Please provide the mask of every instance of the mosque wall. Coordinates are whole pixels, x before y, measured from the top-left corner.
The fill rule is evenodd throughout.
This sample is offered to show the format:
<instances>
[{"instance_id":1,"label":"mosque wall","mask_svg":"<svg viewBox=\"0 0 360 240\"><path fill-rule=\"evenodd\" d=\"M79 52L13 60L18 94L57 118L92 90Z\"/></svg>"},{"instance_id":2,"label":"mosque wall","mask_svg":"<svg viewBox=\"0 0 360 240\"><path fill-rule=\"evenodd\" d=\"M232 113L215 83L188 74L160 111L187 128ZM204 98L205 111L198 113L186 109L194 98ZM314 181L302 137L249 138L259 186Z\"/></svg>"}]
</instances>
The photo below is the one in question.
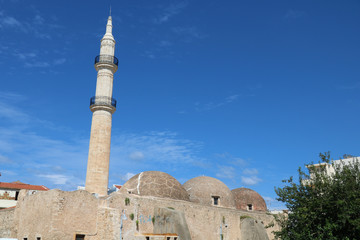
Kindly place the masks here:
<instances>
[{"instance_id":1,"label":"mosque wall","mask_svg":"<svg viewBox=\"0 0 360 240\"><path fill-rule=\"evenodd\" d=\"M35 194L22 197L18 202L15 212L15 227L17 230L16 238L23 240L25 237L29 240L38 238L42 239L63 240L74 240L75 233L90 235L94 234L94 229L96 229L98 202L100 201L86 191L82 191L66 192L55 189L44 192L39 192Z\"/></svg>"},{"instance_id":2,"label":"mosque wall","mask_svg":"<svg viewBox=\"0 0 360 240\"><path fill-rule=\"evenodd\" d=\"M146 233L154 233L154 228L153 217L156 221L159 217L157 213L161 208L171 209L185 214L186 223L190 231L192 240L219 240L222 232L224 240L241 240L240 236L245 234L242 233L244 219L252 218L257 223L266 226L275 221L274 217L264 212L247 211L243 211L230 208L215 207L198 204L185 201L161 198L123 194L116 193L109 196L106 205L111 208L118 209L125 212L127 220L123 221L123 233L124 239L131 239L137 232ZM279 230L277 226L265 229L270 240L274 238L272 231ZM130 199L130 204L126 206L124 203L126 198ZM136 220L139 220L138 231L136 229ZM133 213L135 219L131 220L130 217Z\"/></svg>"},{"instance_id":3,"label":"mosque wall","mask_svg":"<svg viewBox=\"0 0 360 240\"><path fill-rule=\"evenodd\" d=\"M14 222L14 213L15 209L13 208L9 209L6 209L0 210L0 237L7 238L13 237L15 235Z\"/></svg>"},{"instance_id":4,"label":"mosque wall","mask_svg":"<svg viewBox=\"0 0 360 240\"><path fill-rule=\"evenodd\" d=\"M250 228L244 229L245 224L244 219L252 218L258 227L262 228L273 221L273 216L262 212L249 212L229 208L206 206L187 201L120 193L116 192L106 197L97 198L86 191L65 192L56 189L45 192L41 192L23 197L19 201L15 211L0 211L0 221L5 223L4 227L0 227L0 237L16 237L21 240L25 239L35 239L70 240L74 240L76 234L84 234L86 240L107 240L120 239L120 235L127 240L146 240L146 234L159 233L157 234L176 233L183 240L188 239L187 234L191 235L191 240L218 240L223 233L223 240L245 240ZM276 227L266 229L268 237L273 240L272 232Z\"/></svg>"}]
</instances>

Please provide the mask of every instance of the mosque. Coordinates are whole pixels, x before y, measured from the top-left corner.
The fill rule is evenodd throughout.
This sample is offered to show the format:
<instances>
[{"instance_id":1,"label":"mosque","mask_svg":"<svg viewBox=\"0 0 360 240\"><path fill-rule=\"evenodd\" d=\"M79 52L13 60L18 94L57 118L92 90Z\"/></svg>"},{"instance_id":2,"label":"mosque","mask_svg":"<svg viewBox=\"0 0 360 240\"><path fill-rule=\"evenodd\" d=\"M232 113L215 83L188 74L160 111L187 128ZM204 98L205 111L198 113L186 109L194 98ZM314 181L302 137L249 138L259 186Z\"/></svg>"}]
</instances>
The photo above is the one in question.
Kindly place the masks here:
<instances>
[{"instance_id":1,"label":"mosque","mask_svg":"<svg viewBox=\"0 0 360 240\"><path fill-rule=\"evenodd\" d=\"M95 96L90 99L90 109L93 113L92 120L86 180L85 190L80 190L69 192L56 189L37 192L22 189L18 195L17 207L0 210L0 238L12 238L20 240L126 240L256 240L274 239L272 231L279 229L272 215L267 212L267 207L263 198L253 190L245 188L239 188L231 190L221 181L211 177L201 176L189 180L182 185L173 177L166 173L155 171L142 172L134 176L125 183L119 191L108 194L108 185L112 116L116 109L116 100L112 98L113 77L118 67L118 59L114 56L115 48L115 42L112 32L112 19L109 15L106 27L106 32L101 40L100 53L95 59L95 68L97 72L97 83Z\"/></svg>"}]
</instances>

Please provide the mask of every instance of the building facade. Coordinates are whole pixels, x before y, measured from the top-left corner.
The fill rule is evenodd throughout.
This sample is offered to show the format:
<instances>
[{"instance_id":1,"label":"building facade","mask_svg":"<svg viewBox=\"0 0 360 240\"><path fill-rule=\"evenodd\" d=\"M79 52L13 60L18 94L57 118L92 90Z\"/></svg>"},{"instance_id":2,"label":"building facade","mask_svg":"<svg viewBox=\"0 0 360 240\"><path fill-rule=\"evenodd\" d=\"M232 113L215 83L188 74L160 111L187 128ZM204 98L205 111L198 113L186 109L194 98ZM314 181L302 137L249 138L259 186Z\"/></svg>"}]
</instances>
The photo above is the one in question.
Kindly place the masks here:
<instances>
[{"instance_id":1,"label":"building facade","mask_svg":"<svg viewBox=\"0 0 360 240\"><path fill-rule=\"evenodd\" d=\"M18 199L19 193L21 189L25 189L29 190L32 194L37 192L38 191L45 191L49 190L47 187L43 186L26 184L19 181L8 183L4 182L0 182L0 209L15 207Z\"/></svg>"}]
</instances>

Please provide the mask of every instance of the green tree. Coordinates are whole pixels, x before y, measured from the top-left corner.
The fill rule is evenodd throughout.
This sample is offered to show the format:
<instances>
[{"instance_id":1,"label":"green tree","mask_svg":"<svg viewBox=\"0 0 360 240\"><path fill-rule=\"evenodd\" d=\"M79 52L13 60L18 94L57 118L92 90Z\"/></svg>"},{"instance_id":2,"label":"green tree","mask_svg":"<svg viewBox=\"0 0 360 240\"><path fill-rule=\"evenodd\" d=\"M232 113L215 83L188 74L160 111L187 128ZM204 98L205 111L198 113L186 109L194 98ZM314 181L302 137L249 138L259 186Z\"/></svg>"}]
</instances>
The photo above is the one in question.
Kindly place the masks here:
<instances>
[{"instance_id":1,"label":"green tree","mask_svg":"<svg viewBox=\"0 0 360 240\"><path fill-rule=\"evenodd\" d=\"M311 173L311 177L299 168L299 177L297 182L292 178L283 181L285 184L283 188L274 188L278 196L277 200L284 202L289 211L288 216L280 215L275 218L281 227L280 231L274 232L277 239L292 240L308 240L312 239L323 240L351 240L360 239L360 166L358 161L353 161L346 163L342 160L336 164L330 160L330 153L320 154L321 161L316 169L313 165L308 167ZM330 174L326 171L326 165L331 165L334 169L334 173Z\"/></svg>"}]
</instances>

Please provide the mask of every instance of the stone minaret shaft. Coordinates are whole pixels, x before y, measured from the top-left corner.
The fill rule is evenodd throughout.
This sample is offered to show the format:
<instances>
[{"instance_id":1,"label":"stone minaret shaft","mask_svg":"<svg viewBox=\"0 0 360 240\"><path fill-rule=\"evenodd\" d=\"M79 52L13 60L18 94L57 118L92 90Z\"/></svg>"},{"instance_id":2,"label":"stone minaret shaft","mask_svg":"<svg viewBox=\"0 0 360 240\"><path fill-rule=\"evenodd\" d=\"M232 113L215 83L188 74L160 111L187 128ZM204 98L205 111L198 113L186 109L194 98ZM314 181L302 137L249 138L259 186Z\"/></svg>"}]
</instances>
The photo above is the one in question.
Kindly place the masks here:
<instances>
[{"instance_id":1,"label":"stone minaret shaft","mask_svg":"<svg viewBox=\"0 0 360 240\"><path fill-rule=\"evenodd\" d=\"M114 57L115 47L115 41L112 34L112 19L110 15L107 22L105 34L101 40L100 55L95 58L95 68L98 72L96 90L95 96L90 99L90 108L93 113L92 121L87 170L85 189L91 193L95 193L101 196L107 196L109 170L110 148L111 138L112 116L116 108L116 100L112 98L113 84L113 74L117 71L118 65L118 61L116 57Z\"/></svg>"}]
</instances>

